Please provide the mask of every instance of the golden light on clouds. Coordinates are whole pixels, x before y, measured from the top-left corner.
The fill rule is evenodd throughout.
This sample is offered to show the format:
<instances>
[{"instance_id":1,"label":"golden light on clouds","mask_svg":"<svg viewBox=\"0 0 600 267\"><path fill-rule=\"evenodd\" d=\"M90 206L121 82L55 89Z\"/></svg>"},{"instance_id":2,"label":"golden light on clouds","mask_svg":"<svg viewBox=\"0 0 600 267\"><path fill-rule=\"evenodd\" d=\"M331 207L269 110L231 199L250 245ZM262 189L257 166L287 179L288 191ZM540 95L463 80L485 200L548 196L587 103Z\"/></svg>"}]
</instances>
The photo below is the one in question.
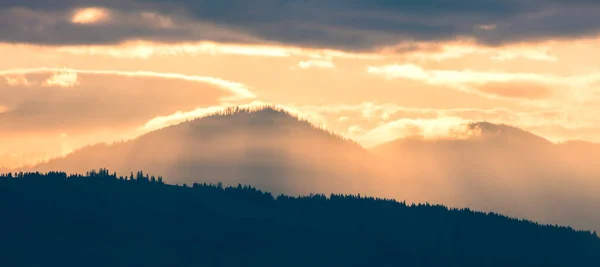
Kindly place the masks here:
<instances>
[{"instance_id":1,"label":"golden light on clouds","mask_svg":"<svg viewBox=\"0 0 600 267\"><path fill-rule=\"evenodd\" d=\"M361 143L366 147L371 147L400 138L415 138L427 140L446 139L462 139L471 137L474 133L465 126L469 121L463 118L457 117L442 117L433 119L399 119L382 125L373 129L365 130L361 128L356 129L348 129L354 131L349 133L353 139L355 139Z\"/></svg>"},{"instance_id":2,"label":"golden light on clouds","mask_svg":"<svg viewBox=\"0 0 600 267\"><path fill-rule=\"evenodd\" d=\"M71 18L71 22L77 24L93 24L109 19L109 12L107 9L96 7L90 7L86 8L76 9Z\"/></svg>"},{"instance_id":3,"label":"golden light on clouds","mask_svg":"<svg viewBox=\"0 0 600 267\"><path fill-rule=\"evenodd\" d=\"M76 72L64 71L59 71L61 72L57 72L50 77L46 80L44 81L43 85L46 86L73 87L77 84L77 81L78 77Z\"/></svg>"},{"instance_id":4,"label":"golden light on clouds","mask_svg":"<svg viewBox=\"0 0 600 267\"><path fill-rule=\"evenodd\" d=\"M78 55L105 55L120 58L148 58L154 56L190 56L202 54L217 55L235 55L250 56L281 57L304 56L316 59L330 59L334 57L341 58L368 59L380 59L384 57L374 53L353 53L327 49L316 49L264 44L263 45L243 44L219 43L207 41L195 42L167 43L154 42L139 40L129 40L118 45L108 46L89 45L83 46L64 46L57 48L58 51Z\"/></svg>"},{"instance_id":5,"label":"golden light on clouds","mask_svg":"<svg viewBox=\"0 0 600 267\"><path fill-rule=\"evenodd\" d=\"M23 85L27 86L33 84L29 81L28 81L26 77L22 75L5 75L4 78L6 82L9 86L14 86Z\"/></svg>"},{"instance_id":6,"label":"golden light on clouds","mask_svg":"<svg viewBox=\"0 0 600 267\"><path fill-rule=\"evenodd\" d=\"M317 60L313 59L313 60L302 61L298 63L297 67L303 69L308 69L312 68L321 69L335 69L335 65L332 61L324 60Z\"/></svg>"},{"instance_id":7,"label":"golden light on clouds","mask_svg":"<svg viewBox=\"0 0 600 267\"><path fill-rule=\"evenodd\" d=\"M179 111L175 113L156 117L151 119L138 129L140 133L143 133L163 128L172 125L178 124L187 120L192 120L198 118L204 117L208 115L216 113L230 107L236 107L245 108L258 107L267 104L259 101L253 101L252 103L239 105L224 105L204 107L200 108L190 111L182 112L184 111Z\"/></svg>"},{"instance_id":8,"label":"golden light on clouds","mask_svg":"<svg viewBox=\"0 0 600 267\"><path fill-rule=\"evenodd\" d=\"M592 73L581 75L559 76L559 75L519 72L477 71L469 69L459 70L429 70L414 64L393 64L381 66L368 66L367 72L374 75L378 75L390 79L407 79L421 81L428 84L451 87L473 93L483 93L484 96L530 99L540 99L553 95L551 87L563 87L562 95L568 94L567 89L579 90L579 92L595 90L589 87L600 81L600 73ZM571 94L570 97L581 99L580 95ZM566 100L563 98L558 101Z\"/></svg>"},{"instance_id":9,"label":"golden light on clouds","mask_svg":"<svg viewBox=\"0 0 600 267\"><path fill-rule=\"evenodd\" d=\"M0 71L0 76L15 75L19 75L39 73L54 72L55 74L43 83L47 85L72 86L77 83L77 74L88 74L113 75L131 77L153 77L206 83L215 85L235 93L235 95L227 100L233 100L249 98L255 98L256 96L243 84L218 78L201 76L187 75L176 73L168 73L145 71L128 71L106 70L87 70L63 68L38 68L36 69L16 69Z\"/></svg>"},{"instance_id":10,"label":"golden light on clouds","mask_svg":"<svg viewBox=\"0 0 600 267\"><path fill-rule=\"evenodd\" d=\"M542 99L547 98L552 96L553 92L551 88L539 84L522 82L506 82L502 83L495 82L491 83L488 83L478 87L475 89L489 94L512 98L538 99Z\"/></svg>"},{"instance_id":11,"label":"golden light on clouds","mask_svg":"<svg viewBox=\"0 0 600 267\"><path fill-rule=\"evenodd\" d=\"M546 41L535 43L530 43L510 44L499 47L490 47L481 45L473 40L466 39L453 41L437 43L421 43L407 44L383 48L382 51L393 54L396 51L404 51L403 53L405 58L412 61L442 61L454 59L463 59L470 56L483 55L494 61L507 61L519 59L524 59L538 61L556 62L558 59L552 52L553 48L569 45L567 42Z\"/></svg>"}]
</instances>

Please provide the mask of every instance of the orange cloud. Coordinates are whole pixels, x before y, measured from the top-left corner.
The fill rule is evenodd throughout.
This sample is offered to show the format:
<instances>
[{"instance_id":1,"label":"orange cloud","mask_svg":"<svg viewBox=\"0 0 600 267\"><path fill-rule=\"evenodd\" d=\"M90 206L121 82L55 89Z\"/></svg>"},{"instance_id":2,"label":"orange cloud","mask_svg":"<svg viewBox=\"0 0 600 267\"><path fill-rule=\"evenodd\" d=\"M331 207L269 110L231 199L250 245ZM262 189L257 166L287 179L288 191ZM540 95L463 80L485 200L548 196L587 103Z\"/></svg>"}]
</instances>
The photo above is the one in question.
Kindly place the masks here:
<instances>
[{"instance_id":1,"label":"orange cloud","mask_svg":"<svg viewBox=\"0 0 600 267\"><path fill-rule=\"evenodd\" d=\"M73 87L77 84L78 79L77 72L61 71L62 72L57 72L49 78L44 81L43 85L46 86Z\"/></svg>"},{"instance_id":2,"label":"orange cloud","mask_svg":"<svg viewBox=\"0 0 600 267\"><path fill-rule=\"evenodd\" d=\"M25 76L21 75L5 75L4 78L6 82L9 86L17 86L22 85L27 86L32 84Z\"/></svg>"},{"instance_id":3,"label":"orange cloud","mask_svg":"<svg viewBox=\"0 0 600 267\"><path fill-rule=\"evenodd\" d=\"M320 60L314 59L312 60L302 61L298 63L296 67L302 69L309 69L313 68L318 69L330 69L335 70L336 68L335 64L331 61L327 60Z\"/></svg>"},{"instance_id":4,"label":"orange cloud","mask_svg":"<svg viewBox=\"0 0 600 267\"><path fill-rule=\"evenodd\" d=\"M281 57L302 56L317 59L348 58L349 59L380 59L384 57L374 53L353 53L336 50L306 48L287 46L263 44L244 44L220 43L208 41L196 42L165 43L137 40L130 40L116 45L97 45L75 46L62 46L55 49L60 52L82 55L103 55L121 58L147 58L155 56L199 55L197 54L226 55L261 56L270 57Z\"/></svg>"},{"instance_id":5,"label":"orange cloud","mask_svg":"<svg viewBox=\"0 0 600 267\"><path fill-rule=\"evenodd\" d=\"M158 116L149 120L139 129L140 133L143 133L156 130L162 128L172 125L178 124L183 122L187 120L191 120L196 118L200 118L217 112L223 110L228 107L238 106L244 108L263 105L264 103L257 101L248 104L240 105L224 105L212 106L200 108L190 111L185 112L179 111L175 113L162 116Z\"/></svg>"},{"instance_id":6,"label":"orange cloud","mask_svg":"<svg viewBox=\"0 0 600 267\"><path fill-rule=\"evenodd\" d=\"M0 72L0 76L31 74L53 72L58 73L49 79L51 83L55 83L58 85L62 85L76 82L77 74L118 75L116 76L137 77L152 77L179 80L212 84L233 93L235 95L223 100L236 100L257 97L243 84L213 77L187 75L176 73L166 73L146 71L127 71L105 70L86 70L63 68L38 68L34 69L24 69L2 70Z\"/></svg>"},{"instance_id":7,"label":"orange cloud","mask_svg":"<svg viewBox=\"0 0 600 267\"><path fill-rule=\"evenodd\" d=\"M95 7L90 7L86 8L76 9L71 18L71 22L77 24L93 24L109 19L109 12L107 9Z\"/></svg>"},{"instance_id":8,"label":"orange cloud","mask_svg":"<svg viewBox=\"0 0 600 267\"><path fill-rule=\"evenodd\" d=\"M414 138L435 139L452 137L456 138L455 132L465 132L455 130L469 121L462 118L454 117L442 117L444 118L428 119L400 119L390 122L382 124L370 130L363 134L349 136L367 147L371 147L400 138Z\"/></svg>"},{"instance_id":9,"label":"orange cloud","mask_svg":"<svg viewBox=\"0 0 600 267\"><path fill-rule=\"evenodd\" d=\"M302 119L305 119L309 121L313 124L320 127L326 128L327 124L326 120L318 114L299 109L291 105L279 105L257 100L246 104L238 105L225 103L220 105L198 108L194 110L184 112L180 111L175 113L163 116L158 116L146 122L143 127L138 128L140 133L156 130L167 126L177 124L189 120L206 116L230 107L235 107L248 108L264 106L266 105L273 106L291 113Z\"/></svg>"},{"instance_id":10,"label":"orange cloud","mask_svg":"<svg viewBox=\"0 0 600 267\"><path fill-rule=\"evenodd\" d=\"M537 99L541 99L550 97L553 93L552 89L542 85L533 83L521 82L492 82L494 83L489 83L479 86L475 86L476 90L489 94L497 95L503 97L514 98Z\"/></svg>"},{"instance_id":11,"label":"orange cloud","mask_svg":"<svg viewBox=\"0 0 600 267\"><path fill-rule=\"evenodd\" d=\"M418 81L432 85L451 87L463 91L471 93L477 93L489 97L503 97L511 99L517 99L519 95L524 97L518 99L541 99L541 96L548 96L552 95L549 88L559 86L576 90L587 90L589 95L590 88L595 82L600 81L600 73L595 72L586 74L565 76L547 74L520 72L478 71L469 69L461 70L429 70L414 64L393 64L381 66L371 66L367 67L367 72L371 74L381 76L387 79L406 79ZM561 96L570 97L575 96L564 91ZM500 84L505 84L507 87L501 88ZM511 86L516 86L516 88L508 88Z\"/></svg>"}]
</instances>

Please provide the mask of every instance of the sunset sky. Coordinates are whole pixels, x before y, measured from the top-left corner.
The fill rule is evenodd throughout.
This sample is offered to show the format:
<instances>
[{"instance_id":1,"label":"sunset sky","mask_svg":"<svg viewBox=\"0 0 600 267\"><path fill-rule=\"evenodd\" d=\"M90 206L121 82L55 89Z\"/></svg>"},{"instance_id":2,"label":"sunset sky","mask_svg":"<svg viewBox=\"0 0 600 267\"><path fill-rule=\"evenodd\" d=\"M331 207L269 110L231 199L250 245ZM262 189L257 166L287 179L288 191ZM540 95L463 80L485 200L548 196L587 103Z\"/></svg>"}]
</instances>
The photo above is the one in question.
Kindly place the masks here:
<instances>
[{"instance_id":1,"label":"sunset sky","mask_svg":"<svg viewBox=\"0 0 600 267\"><path fill-rule=\"evenodd\" d=\"M589 0L411 0L403 1L343 0L315 1L283 0L168 0L2 0L0 5L0 167L14 167L67 153L86 144L127 139L164 126L217 111L223 107L237 105L276 104L295 112L315 123L353 139L368 147L406 136L447 137L450 129L468 122L485 121L514 125L559 143L572 138L600 142L600 18L600 2Z\"/></svg>"}]
</instances>

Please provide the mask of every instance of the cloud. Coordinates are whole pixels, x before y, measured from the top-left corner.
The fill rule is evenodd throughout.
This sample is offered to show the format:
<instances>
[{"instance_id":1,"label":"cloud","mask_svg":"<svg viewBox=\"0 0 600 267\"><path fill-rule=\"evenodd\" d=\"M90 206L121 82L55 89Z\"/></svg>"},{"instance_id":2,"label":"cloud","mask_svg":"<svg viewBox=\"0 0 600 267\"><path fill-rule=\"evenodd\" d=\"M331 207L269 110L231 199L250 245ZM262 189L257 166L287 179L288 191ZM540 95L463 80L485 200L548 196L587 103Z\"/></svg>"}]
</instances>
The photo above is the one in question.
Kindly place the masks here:
<instances>
[{"instance_id":1,"label":"cloud","mask_svg":"<svg viewBox=\"0 0 600 267\"><path fill-rule=\"evenodd\" d=\"M557 62L559 58L557 58L550 53L550 48L546 46L532 46L528 47L517 47L511 50L510 48L497 51L495 51L495 55L491 58L492 60L501 61L513 60L519 58L523 58L531 60L543 61L550 62Z\"/></svg>"},{"instance_id":2,"label":"cloud","mask_svg":"<svg viewBox=\"0 0 600 267\"><path fill-rule=\"evenodd\" d=\"M476 26L479 28L483 30L487 30L488 31L496 29L499 26L496 24L490 24L486 25L482 25Z\"/></svg>"},{"instance_id":3,"label":"cloud","mask_svg":"<svg viewBox=\"0 0 600 267\"><path fill-rule=\"evenodd\" d=\"M456 117L443 117L432 119L399 119L386 123L380 125L358 136L352 136L366 147L372 147L383 143L392 141L401 138L416 138L429 139L452 138L464 138L469 137L466 131L462 128L468 121L462 118ZM457 135L457 133L465 133L465 136Z\"/></svg>"},{"instance_id":4,"label":"cloud","mask_svg":"<svg viewBox=\"0 0 600 267\"><path fill-rule=\"evenodd\" d=\"M109 13L106 9L98 8L84 8L80 9L77 9L74 13L71 19L71 22L77 24L92 24L100 22L109 18Z\"/></svg>"},{"instance_id":5,"label":"cloud","mask_svg":"<svg viewBox=\"0 0 600 267\"><path fill-rule=\"evenodd\" d=\"M168 114L163 116L158 116L151 119L146 122L140 129L141 132L147 132L152 131L172 125L178 124L188 120L192 120L198 118L204 117L211 114L221 111L229 107L240 107L244 108L261 106L267 104L260 101L254 101L248 104L238 105L217 105L199 108L189 111L178 111L172 114Z\"/></svg>"},{"instance_id":6,"label":"cloud","mask_svg":"<svg viewBox=\"0 0 600 267\"><path fill-rule=\"evenodd\" d=\"M116 44L131 40L149 40L165 42L200 41L210 41L228 43L246 43L251 44L262 43L261 39L242 32L231 30L215 24L192 20L184 17L172 17L149 11L125 10L120 10L105 8L74 10L74 8L60 9L50 9L16 7L7 9L0 9L0 42L52 45L85 45L94 44L99 45Z\"/></svg>"},{"instance_id":7,"label":"cloud","mask_svg":"<svg viewBox=\"0 0 600 267\"><path fill-rule=\"evenodd\" d=\"M66 82L71 82L74 78L76 81L77 74L108 75L130 77L140 77L159 78L169 80L181 80L190 82L205 83L217 86L221 89L233 93L233 95L226 99L230 100L250 98L257 97L243 84L213 77L197 76L187 75L176 73L169 73L146 71L128 71L106 70L87 70L63 68L36 68L34 69L22 69L0 70L0 76L21 75L52 72L55 73L49 79L55 82L54 80L66 80Z\"/></svg>"},{"instance_id":8,"label":"cloud","mask_svg":"<svg viewBox=\"0 0 600 267\"><path fill-rule=\"evenodd\" d=\"M192 56L205 54L214 55L238 55L243 56L284 57L301 56L319 60L330 60L334 58L365 59L369 60L382 58L382 56L374 53L350 53L337 50L325 49L309 49L296 47L276 45L258 44L244 44L218 43L210 41L169 43L138 40L131 40L115 45L70 45L57 47L55 51L77 55L96 55L109 56L117 58L140 58L145 59L156 56Z\"/></svg>"},{"instance_id":9,"label":"cloud","mask_svg":"<svg viewBox=\"0 0 600 267\"><path fill-rule=\"evenodd\" d=\"M77 83L77 72L73 72L63 71L62 72L58 72L54 74L43 82L43 86L52 87L52 86L67 87L74 87Z\"/></svg>"},{"instance_id":10,"label":"cloud","mask_svg":"<svg viewBox=\"0 0 600 267\"><path fill-rule=\"evenodd\" d=\"M480 86L476 86L475 89L485 93L509 98L526 99L544 99L552 96L553 92L551 88L537 84L533 83L519 82L495 82L493 83L488 83Z\"/></svg>"},{"instance_id":11,"label":"cloud","mask_svg":"<svg viewBox=\"0 0 600 267\"><path fill-rule=\"evenodd\" d=\"M440 43L419 43L413 44L411 51L402 51L405 57L411 61L419 60L420 61L429 61L431 60L440 62L445 60L461 58L474 55L481 55L486 56L495 61L506 61L520 59L524 59L536 61L553 62L557 62L558 58L551 53L551 47L557 43L551 44L547 42L538 42L531 44L510 44L497 47L489 47L475 43L477 42L460 40ZM395 53L404 46L398 47L387 48Z\"/></svg>"},{"instance_id":12,"label":"cloud","mask_svg":"<svg viewBox=\"0 0 600 267\"><path fill-rule=\"evenodd\" d=\"M66 69L25 69L19 70L0 71L0 76L18 75L28 81L28 84L0 84L0 104L10 109L0 115L0 127L4 128L3 135L11 134L60 132L83 132L109 128L129 128L138 126L157 115L170 114L178 111L219 104L223 101L238 101L253 98L254 94L242 84L211 77L193 76L171 73L137 72ZM63 90L66 85L75 90Z\"/></svg>"},{"instance_id":13,"label":"cloud","mask_svg":"<svg viewBox=\"0 0 600 267\"><path fill-rule=\"evenodd\" d=\"M600 75L596 73L592 73L583 75L567 76L558 76L550 74L544 74L517 72L476 71L467 69L465 70L427 70L418 65L412 64L393 64L381 66L371 66L367 67L367 72L374 75L378 75L390 79L407 79L421 81L428 84L443 86L448 86L468 92L481 94L490 97L499 97L513 99L531 100L536 99L543 99L554 96L553 87L562 87L566 89L588 88L592 84L600 80ZM561 95L566 95L568 92L561 92Z\"/></svg>"},{"instance_id":14,"label":"cloud","mask_svg":"<svg viewBox=\"0 0 600 267\"><path fill-rule=\"evenodd\" d=\"M309 69L328 69L335 70L336 68L335 64L331 61L325 60L318 60L314 59L312 60L302 61L300 62L295 66L292 68Z\"/></svg>"},{"instance_id":15,"label":"cloud","mask_svg":"<svg viewBox=\"0 0 600 267\"><path fill-rule=\"evenodd\" d=\"M32 84L25 76L21 75L6 75L5 74L4 79L7 85L12 86L17 86L22 85L27 86Z\"/></svg>"},{"instance_id":16,"label":"cloud","mask_svg":"<svg viewBox=\"0 0 600 267\"><path fill-rule=\"evenodd\" d=\"M568 107L561 106L557 108L527 111L504 108L491 108L487 109L471 108L459 108L439 109L408 107L392 103L383 103L366 102L358 104L298 105L285 105L314 121L318 121L329 129L356 140L368 148L398 138L413 137L429 139L458 138L464 138L472 135L465 124L472 122L490 122L500 124L515 125L545 137L549 137L553 141L563 141L572 138L585 138L591 140L600 141L591 133L599 130L597 126L600 122L594 112L586 116L575 113ZM588 129L577 135L577 129ZM573 129L568 132L560 129ZM592 110L598 112L598 108Z\"/></svg>"},{"instance_id":17,"label":"cloud","mask_svg":"<svg viewBox=\"0 0 600 267\"><path fill-rule=\"evenodd\" d=\"M204 41L250 43L270 43L306 47L331 48L353 51L364 51L411 42L436 42L460 39L470 39L482 44L489 45L590 36L600 34L599 1L527 0L480 0L476 1L444 0L373 1L367 0L345 1L341 0L317 1L258 0L249 4L244 0L224 0L220 1L204 0L155 0L151 1L133 0L60 0L43 3L33 0L7 0L0 3L0 35L3 41L45 44L93 44L118 43L126 40L137 39L160 41ZM94 7L109 11L111 19L97 24L102 12L86 9L75 13L79 19L74 21L73 10L87 7Z\"/></svg>"}]
</instances>

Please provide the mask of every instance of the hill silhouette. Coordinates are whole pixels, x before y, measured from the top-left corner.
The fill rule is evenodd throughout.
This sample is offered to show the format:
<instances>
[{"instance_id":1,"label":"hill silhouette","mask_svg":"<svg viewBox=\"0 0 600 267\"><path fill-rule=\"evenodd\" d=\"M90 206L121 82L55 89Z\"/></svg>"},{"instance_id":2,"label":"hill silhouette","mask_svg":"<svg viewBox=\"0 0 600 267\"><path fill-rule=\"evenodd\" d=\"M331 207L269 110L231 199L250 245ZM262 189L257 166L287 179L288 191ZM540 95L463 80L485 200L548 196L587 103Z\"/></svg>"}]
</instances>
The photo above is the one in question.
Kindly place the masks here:
<instances>
[{"instance_id":1,"label":"hill silhouette","mask_svg":"<svg viewBox=\"0 0 600 267\"><path fill-rule=\"evenodd\" d=\"M466 137L437 139L409 138L393 141L368 150L353 141L320 128L282 109L266 106L252 109L231 108L221 112L154 131L133 140L112 144L99 144L78 150L65 157L53 160L24 170L29 171L63 171L71 173L81 173L94 168L108 168L120 174L126 174L140 169L166 178L166 182L174 184L201 182L222 183L226 185L247 184L272 192L299 195L314 193L359 193L404 200L419 203L430 202L456 207L469 207L480 210L501 212L515 217L531 219L545 223L569 225L581 229L600 229L600 166L593 161L600 156L600 147L578 142L555 144L534 134L512 126L485 122L470 123L465 126Z\"/></svg>"},{"instance_id":2,"label":"hill silhouette","mask_svg":"<svg viewBox=\"0 0 600 267\"><path fill-rule=\"evenodd\" d=\"M468 209L453 209L432 205L407 205L403 202L352 195L315 195L300 197L279 196L275 198L270 194L248 186L226 187L198 183L188 186L175 186L164 184L161 179L140 172L130 177L119 177L103 169L82 175L69 175L59 172L0 175L0 214L10 214L0 221L0 227L4 230L0 244L2 263L8 266L447 266L599 266L600 239L593 233L509 218L498 214L475 212Z\"/></svg>"},{"instance_id":3,"label":"hill silhouette","mask_svg":"<svg viewBox=\"0 0 600 267\"><path fill-rule=\"evenodd\" d=\"M255 185L263 189L279 193L299 194L340 192L355 193L368 193L369 182L368 178L375 173L376 164L365 149L355 142L320 128L284 110L269 106L251 109L231 108L218 113L151 132L133 140L110 145L100 144L81 149L61 158L55 159L29 169L39 171L62 171L80 173L94 168L103 167L125 174L139 169L167 177L169 182L179 184L199 181L234 185L239 183Z\"/></svg>"}]
</instances>

